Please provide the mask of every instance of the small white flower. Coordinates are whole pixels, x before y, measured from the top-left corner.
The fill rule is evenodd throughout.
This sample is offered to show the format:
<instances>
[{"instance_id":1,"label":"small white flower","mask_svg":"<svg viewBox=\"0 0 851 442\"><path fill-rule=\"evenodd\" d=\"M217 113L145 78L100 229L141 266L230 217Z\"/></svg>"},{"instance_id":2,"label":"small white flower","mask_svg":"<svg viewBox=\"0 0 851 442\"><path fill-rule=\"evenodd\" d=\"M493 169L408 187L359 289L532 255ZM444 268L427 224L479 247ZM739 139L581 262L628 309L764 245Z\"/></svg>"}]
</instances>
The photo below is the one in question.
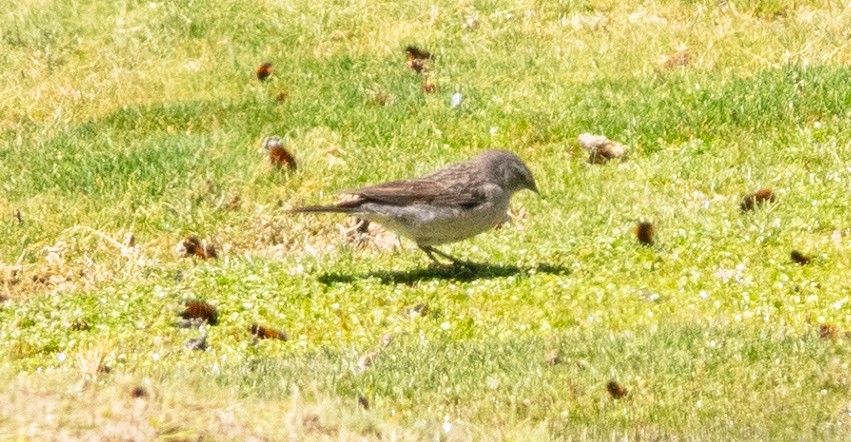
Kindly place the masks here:
<instances>
[{"instance_id":1,"label":"small white flower","mask_svg":"<svg viewBox=\"0 0 851 442\"><path fill-rule=\"evenodd\" d=\"M709 296L709 294L704 290L702 290L699 292L699 296L703 299L707 299Z\"/></svg>"},{"instance_id":2,"label":"small white flower","mask_svg":"<svg viewBox=\"0 0 851 442\"><path fill-rule=\"evenodd\" d=\"M489 131L489 132L491 136L495 136L498 132L498 128L496 127L491 127Z\"/></svg>"},{"instance_id":3,"label":"small white flower","mask_svg":"<svg viewBox=\"0 0 851 442\"><path fill-rule=\"evenodd\" d=\"M56 357L59 362L63 362L66 360L67 356L64 352L59 352L61 353L57 353Z\"/></svg>"},{"instance_id":4,"label":"small white flower","mask_svg":"<svg viewBox=\"0 0 851 442\"><path fill-rule=\"evenodd\" d=\"M487 380L487 385L489 389L494 390L498 389L500 384L499 380L493 377L489 377Z\"/></svg>"},{"instance_id":5,"label":"small white flower","mask_svg":"<svg viewBox=\"0 0 851 442\"><path fill-rule=\"evenodd\" d=\"M444 422L442 426L444 433L448 433L452 428L452 424L449 422Z\"/></svg>"},{"instance_id":6,"label":"small white flower","mask_svg":"<svg viewBox=\"0 0 851 442\"><path fill-rule=\"evenodd\" d=\"M446 330L450 329L451 324L447 321L442 323L441 322L440 328L444 330Z\"/></svg>"},{"instance_id":7,"label":"small white flower","mask_svg":"<svg viewBox=\"0 0 851 442\"><path fill-rule=\"evenodd\" d=\"M199 60L191 60L184 63L184 71L189 72L197 72L201 70L202 66L202 62Z\"/></svg>"},{"instance_id":8,"label":"small white flower","mask_svg":"<svg viewBox=\"0 0 851 442\"><path fill-rule=\"evenodd\" d=\"M451 96L450 106L451 108L455 108L459 106L462 102L463 98L461 93L456 93Z\"/></svg>"}]
</instances>

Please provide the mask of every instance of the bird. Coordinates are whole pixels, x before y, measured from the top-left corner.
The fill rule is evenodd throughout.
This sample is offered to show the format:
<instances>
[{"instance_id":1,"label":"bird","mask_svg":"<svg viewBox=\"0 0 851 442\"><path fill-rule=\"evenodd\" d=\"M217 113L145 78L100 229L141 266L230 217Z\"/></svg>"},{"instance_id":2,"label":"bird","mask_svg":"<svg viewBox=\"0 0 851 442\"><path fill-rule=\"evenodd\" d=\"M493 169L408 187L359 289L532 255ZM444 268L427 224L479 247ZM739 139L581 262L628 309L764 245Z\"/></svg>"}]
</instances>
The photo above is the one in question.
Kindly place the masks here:
<instances>
[{"instance_id":1,"label":"bird","mask_svg":"<svg viewBox=\"0 0 851 442\"><path fill-rule=\"evenodd\" d=\"M465 240L494 227L504 220L512 197L517 191L528 190L539 193L535 180L527 165L516 155L509 151L493 149L485 151L470 160L450 165L425 177L393 181L340 192L345 198L340 202L333 205L317 205L291 209L292 213L343 213L380 224L404 237L411 239L436 264L441 265L435 254L456 264L467 265L473 264L439 251L434 246Z\"/></svg>"}]
</instances>

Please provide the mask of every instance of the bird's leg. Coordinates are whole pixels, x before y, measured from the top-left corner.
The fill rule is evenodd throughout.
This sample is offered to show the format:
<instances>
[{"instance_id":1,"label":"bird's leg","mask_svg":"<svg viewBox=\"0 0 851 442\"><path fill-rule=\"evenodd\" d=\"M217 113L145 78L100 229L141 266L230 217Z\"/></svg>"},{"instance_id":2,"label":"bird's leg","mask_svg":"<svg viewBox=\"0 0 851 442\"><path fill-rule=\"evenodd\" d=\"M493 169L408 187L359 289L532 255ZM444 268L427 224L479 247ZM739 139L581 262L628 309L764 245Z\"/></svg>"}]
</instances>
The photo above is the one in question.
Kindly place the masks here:
<instances>
[{"instance_id":1,"label":"bird's leg","mask_svg":"<svg viewBox=\"0 0 851 442\"><path fill-rule=\"evenodd\" d=\"M453 264L468 267L476 267L477 264L467 261L461 260L443 252L442 252L431 246L420 246L420 249L424 251L429 257L433 262L439 265L445 265L435 258L435 254L448 260L452 262Z\"/></svg>"},{"instance_id":2,"label":"bird's leg","mask_svg":"<svg viewBox=\"0 0 851 442\"><path fill-rule=\"evenodd\" d=\"M429 246L419 246L420 249L425 252L428 256L433 262L434 264L442 266L445 265L439 261L434 255L435 250L431 247Z\"/></svg>"},{"instance_id":3,"label":"bird's leg","mask_svg":"<svg viewBox=\"0 0 851 442\"><path fill-rule=\"evenodd\" d=\"M459 264L463 265L468 264L468 262L458 259L450 255L440 251L435 248L431 247L429 247L430 251L435 254L448 260L455 264Z\"/></svg>"}]
</instances>

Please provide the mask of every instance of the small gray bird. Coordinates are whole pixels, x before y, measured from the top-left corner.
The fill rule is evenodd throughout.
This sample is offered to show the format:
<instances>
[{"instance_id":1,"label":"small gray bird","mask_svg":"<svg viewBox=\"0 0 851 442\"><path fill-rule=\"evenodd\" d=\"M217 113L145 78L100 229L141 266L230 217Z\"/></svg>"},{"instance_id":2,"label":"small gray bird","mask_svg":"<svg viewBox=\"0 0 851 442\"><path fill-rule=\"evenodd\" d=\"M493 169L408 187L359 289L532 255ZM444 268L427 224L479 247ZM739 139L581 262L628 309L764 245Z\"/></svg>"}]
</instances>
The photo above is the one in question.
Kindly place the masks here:
<instances>
[{"instance_id":1,"label":"small gray bird","mask_svg":"<svg viewBox=\"0 0 851 442\"><path fill-rule=\"evenodd\" d=\"M327 212L344 213L378 223L414 241L434 262L439 263L434 254L440 255L458 265L464 262L437 250L434 246L470 238L495 226L505 218L512 194L524 189L538 192L533 176L523 161L513 153L502 150L488 150L470 160L451 165L423 178L394 181L338 193L349 197L342 202L329 206L312 206L294 209L294 213Z\"/></svg>"}]
</instances>

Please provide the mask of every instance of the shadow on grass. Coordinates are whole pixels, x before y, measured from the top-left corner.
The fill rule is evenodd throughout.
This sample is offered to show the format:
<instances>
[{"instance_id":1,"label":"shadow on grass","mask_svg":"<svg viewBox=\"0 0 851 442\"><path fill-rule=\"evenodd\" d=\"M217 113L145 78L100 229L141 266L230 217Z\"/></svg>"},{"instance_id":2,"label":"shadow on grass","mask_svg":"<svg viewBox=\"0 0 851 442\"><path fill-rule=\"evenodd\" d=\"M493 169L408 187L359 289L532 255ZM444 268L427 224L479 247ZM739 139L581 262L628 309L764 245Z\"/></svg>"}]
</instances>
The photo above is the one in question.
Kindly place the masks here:
<instances>
[{"instance_id":1,"label":"shadow on grass","mask_svg":"<svg viewBox=\"0 0 851 442\"><path fill-rule=\"evenodd\" d=\"M427 280L447 280L465 282L480 279L500 278L518 275L529 275L540 273L563 275L570 275L570 270L565 267L543 263L535 266L525 267L500 265L478 264L467 266L432 266L405 271L374 271L361 274L326 273L319 276L318 281L327 285L339 283L350 283L360 279L376 278L384 284L403 284L408 285Z\"/></svg>"}]
</instances>

